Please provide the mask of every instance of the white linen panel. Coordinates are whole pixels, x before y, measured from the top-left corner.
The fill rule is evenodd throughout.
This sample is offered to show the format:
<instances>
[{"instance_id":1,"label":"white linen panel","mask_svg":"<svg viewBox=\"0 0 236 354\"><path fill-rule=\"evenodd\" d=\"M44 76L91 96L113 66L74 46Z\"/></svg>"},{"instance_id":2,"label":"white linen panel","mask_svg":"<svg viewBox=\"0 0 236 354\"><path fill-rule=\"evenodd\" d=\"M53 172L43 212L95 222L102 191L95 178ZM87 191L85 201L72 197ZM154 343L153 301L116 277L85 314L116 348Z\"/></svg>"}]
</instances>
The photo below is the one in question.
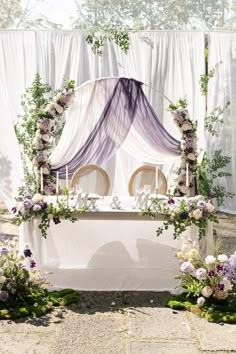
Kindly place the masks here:
<instances>
[{"instance_id":1,"label":"white linen panel","mask_svg":"<svg viewBox=\"0 0 236 354\"><path fill-rule=\"evenodd\" d=\"M200 139L201 147L203 143L203 130L204 100L200 93L198 83L200 74L204 73L204 32L139 32L130 34L130 48L127 56L115 44L109 43L105 46L102 58L95 56L84 40L84 35L76 31L3 31L0 34L0 69L1 73L0 94L2 107L0 136L1 170L1 181L0 198L5 200L9 207L19 184L22 168L19 157L19 150L17 142L14 136L13 123L20 109L20 96L33 80L35 72L39 73L43 81L49 84L56 89L62 86L64 78L70 78L76 81L77 87L86 81L108 76L130 77L143 82L153 88L145 87L146 94L167 130L178 139L179 135L170 115L165 109L169 104L156 89L167 96L173 102L186 95L188 99L191 116L199 121ZM127 187L129 178L134 170L145 162L144 156L139 156L135 159L121 148L118 153L103 166L109 174L113 194L127 194ZM10 170L3 159L7 160L12 169ZM163 172L168 172L169 166ZM85 128L81 126L81 133L82 132ZM7 139L5 133L9 133ZM7 179L5 173L9 174Z\"/></svg>"},{"instance_id":2,"label":"white linen panel","mask_svg":"<svg viewBox=\"0 0 236 354\"><path fill-rule=\"evenodd\" d=\"M229 101L230 105L223 115L224 124L221 125L219 137L211 137L208 142L208 149L210 154L216 150L221 149L223 154L230 156L232 159L227 171L231 173L233 177L225 177L219 178L218 182L228 190L236 194L236 118L236 64L236 33L229 33L211 32L209 35L209 69L211 69L217 65L214 77L209 81L208 96L208 114L215 108L219 106L222 107ZM226 198L224 205L220 209L223 211L236 214L236 198L232 198Z\"/></svg>"}]
</instances>

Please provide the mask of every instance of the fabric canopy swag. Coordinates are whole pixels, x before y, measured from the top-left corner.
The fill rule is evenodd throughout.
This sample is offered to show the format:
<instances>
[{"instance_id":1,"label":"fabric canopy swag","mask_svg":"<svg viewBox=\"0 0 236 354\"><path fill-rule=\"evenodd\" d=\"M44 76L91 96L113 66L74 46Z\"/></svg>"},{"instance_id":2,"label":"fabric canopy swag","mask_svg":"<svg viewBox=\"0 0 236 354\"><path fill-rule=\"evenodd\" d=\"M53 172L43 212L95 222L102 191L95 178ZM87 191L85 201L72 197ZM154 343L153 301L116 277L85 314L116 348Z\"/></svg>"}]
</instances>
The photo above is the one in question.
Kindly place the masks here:
<instances>
[{"instance_id":1,"label":"fabric canopy swag","mask_svg":"<svg viewBox=\"0 0 236 354\"><path fill-rule=\"evenodd\" d=\"M193 147L196 142L193 125L190 120L184 101L177 106L171 106L174 119L181 131L184 139L181 143L171 136L163 126L153 109L143 91L141 82L133 79L121 78L106 78L88 82L75 90L76 95L73 104L67 114L66 122L59 142L50 158L52 169L52 173L59 172L61 179L66 178L66 166L68 166L68 173L70 178L78 167L91 163L100 165L111 158L121 146L126 151L134 156L138 156L148 163L164 164L179 158L182 148L182 175L180 179L178 192L182 194L186 193L186 170L194 172L194 165L196 158ZM188 179L192 181L191 175Z\"/></svg>"}]
</instances>

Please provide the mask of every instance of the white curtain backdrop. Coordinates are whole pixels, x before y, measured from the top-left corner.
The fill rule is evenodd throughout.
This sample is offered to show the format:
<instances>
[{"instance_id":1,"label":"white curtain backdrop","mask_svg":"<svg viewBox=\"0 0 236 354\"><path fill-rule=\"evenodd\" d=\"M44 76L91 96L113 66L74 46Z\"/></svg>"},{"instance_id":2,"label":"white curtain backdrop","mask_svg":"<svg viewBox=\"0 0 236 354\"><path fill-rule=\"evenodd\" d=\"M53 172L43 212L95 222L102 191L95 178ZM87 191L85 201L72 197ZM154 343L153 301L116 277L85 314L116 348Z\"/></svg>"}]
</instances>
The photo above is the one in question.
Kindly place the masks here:
<instances>
[{"instance_id":1,"label":"white curtain backdrop","mask_svg":"<svg viewBox=\"0 0 236 354\"><path fill-rule=\"evenodd\" d=\"M223 177L218 180L227 190L236 194L236 122L236 33L228 32L230 33L211 32L209 35L209 68L211 69L216 65L217 65L214 77L209 81L208 98L208 115L217 106L223 107L229 101L230 105L223 115L224 124L221 125L219 137L210 138L208 144L210 152L221 149L223 154L230 156L232 159L227 171L231 173L233 177ZM236 214L236 197L232 198L227 198L224 205L220 210Z\"/></svg>"},{"instance_id":2,"label":"white curtain backdrop","mask_svg":"<svg viewBox=\"0 0 236 354\"><path fill-rule=\"evenodd\" d=\"M1 31L0 36L0 72L1 76L0 87L1 110L0 149L0 174L1 180L0 199L4 199L8 206L12 206L12 200L20 183L22 169L17 142L14 136L13 125L20 110L20 96L33 80L36 72L42 77L42 81L49 84L56 89L62 86L64 78L70 78L75 80L77 86L88 80L93 80L100 77L116 76L133 78L141 81L154 88L146 87L145 91L152 105L168 131L178 139L179 137L178 130L174 124L169 113L165 110L169 103L155 89L164 94L174 102L180 97L187 96L191 116L199 121L199 145L204 146L203 122L204 112L204 99L201 95L198 84L200 75L205 72L204 51L204 32L138 32L130 35L130 48L127 56L114 43L108 43L104 49L102 58L95 56L84 40L84 35L76 31ZM121 193L125 194L130 176L134 170L144 162L141 158L134 159L121 149L115 157L109 160L104 167L107 171L114 185L113 194Z\"/></svg>"}]
</instances>

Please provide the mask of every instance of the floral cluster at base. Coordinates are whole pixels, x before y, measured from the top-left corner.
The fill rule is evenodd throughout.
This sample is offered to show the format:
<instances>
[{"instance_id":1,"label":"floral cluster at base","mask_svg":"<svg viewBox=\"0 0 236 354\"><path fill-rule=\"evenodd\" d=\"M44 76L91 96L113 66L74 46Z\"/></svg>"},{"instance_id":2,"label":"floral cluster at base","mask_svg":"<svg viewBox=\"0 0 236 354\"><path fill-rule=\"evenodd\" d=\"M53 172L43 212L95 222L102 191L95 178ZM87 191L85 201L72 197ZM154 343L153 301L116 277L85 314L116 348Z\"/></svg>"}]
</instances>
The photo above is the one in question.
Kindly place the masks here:
<instances>
[{"instance_id":1,"label":"floral cluster at base","mask_svg":"<svg viewBox=\"0 0 236 354\"><path fill-rule=\"evenodd\" d=\"M157 236L161 235L163 231L168 229L171 224L174 228L174 239L180 236L189 226L194 225L198 226L199 234L199 239L206 235L206 229L208 220L218 223L218 221L212 204L210 199L205 200L203 196L198 195L198 196L187 198L188 197L178 198L170 198L167 200L152 199L153 202L151 207L147 209L142 211L142 215L148 215L154 218L159 214L164 214L167 221L164 222L162 226L157 229Z\"/></svg>"},{"instance_id":2,"label":"floral cluster at base","mask_svg":"<svg viewBox=\"0 0 236 354\"><path fill-rule=\"evenodd\" d=\"M12 219L13 224L19 225L24 222L30 220L35 217L37 218L41 218L41 222L39 224L39 228L41 231L43 237L46 238L47 236L47 231L50 225L51 220L56 224L60 224L60 217L61 217L74 223L77 219L74 213L83 212L86 210L83 208L78 208L77 206L69 207L68 208L67 201L68 196L65 196L65 200L61 201L55 206L51 203L45 202L45 197L40 194L31 195L26 193L22 201L17 202L16 205L12 208L12 212L14 215L13 221Z\"/></svg>"},{"instance_id":3,"label":"floral cluster at base","mask_svg":"<svg viewBox=\"0 0 236 354\"><path fill-rule=\"evenodd\" d=\"M13 319L26 316L31 316L38 317L53 309L54 306L65 305L79 301L79 294L75 291L71 289L64 289L59 292L50 292L45 288L50 284L47 280L47 274L36 269L36 263L32 256L32 252L28 245L26 245L21 255L18 249L18 239L9 240L4 235L0 235L0 319Z\"/></svg>"},{"instance_id":4,"label":"floral cluster at base","mask_svg":"<svg viewBox=\"0 0 236 354\"><path fill-rule=\"evenodd\" d=\"M12 305L15 305L19 302L23 302L33 294L31 293L45 288L48 284L44 273L39 272L36 268L36 262L32 257L32 253L27 244L22 254L19 253L18 246L18 239L8 240L1 234L0 249L0 310L2 302L7 302Z\"/></svg>"},{"instance_id":5,"label":"floral cluster at base","mask_svg":"<svg viewBox=\"0 0 236 354\"><path fill-rule=\"evenodd\" d=\"M54 98L46 104L38 114L37 119L37 128L33 142L35 149L35 156L32 162L35 166L37 180L40 187L41 170L42 168L43 182L43 187L46 194L56 194L55 186L52 179L50 175L50 164L49 160L48 151L49 147L52 146L53 140L53 136L55 121L62 116L64 112L69 106L72 101L74 94L74 81L72 80L67 82L67 83L63 90L58 92Z\"/></svg>"},{"instance_id":6,"label":"floral cluster at base","mask_svg":"<svg viewBox=\"0 0 236 354\"><path fill-rule=\"evenodd\" d=\"M193 187L193 177L196 173L197 163L197 123L190 119L189 113L187 109L187 99L180 99L175 106L173 103L169 107L174 121L177 125L181 133L181 165L178 171L177 185L174 194L177 196L182 196L188 193L189 188Z\"/></svg>"},{"instance_id":7,"label":"floral cluster at base","mask_svg":"<svg viewBox=\"0 0 236 354\"><path fill-rule=\"evenodd\" d=\"M187 296L193 297L197 298L197 303L199 307L202 307L206 301L217 300L224 300L228 298L229 294L236 291L236 252L229 257L223 253L216 256L210 255L204 258L200 256L196 249L193 248L188 251L188 249L182 252L178 252L177 257L181 262L179 278L181 282L179 287L187 290Z\"/></svg>"}]
</instances>

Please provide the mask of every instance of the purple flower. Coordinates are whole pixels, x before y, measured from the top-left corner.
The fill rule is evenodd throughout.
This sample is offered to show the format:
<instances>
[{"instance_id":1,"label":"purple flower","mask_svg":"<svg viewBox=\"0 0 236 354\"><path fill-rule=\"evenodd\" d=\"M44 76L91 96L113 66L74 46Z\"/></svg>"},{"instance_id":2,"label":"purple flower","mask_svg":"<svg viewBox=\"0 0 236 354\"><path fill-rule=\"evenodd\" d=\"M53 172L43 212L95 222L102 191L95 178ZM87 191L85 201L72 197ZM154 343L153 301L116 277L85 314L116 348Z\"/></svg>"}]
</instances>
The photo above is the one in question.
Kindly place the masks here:
<instances>
[{"instance_id":1,"label":"purple flower","mask_svg":"<svg viewBox=\"0 0 236 354\"><path fill-rule=\"evenodd\" d=\"M24 199L32 199L32 195L30 193L26 193L24 197Z\"/></svg>"},{"instance_id":2,"label":"purple flower","mask_svg":"<svg viewBox=\"0 0 236 354\"><path fill-rule=\"evenodd\" d=\"M202 268L198 268L196 271L195 275L198 280L201 280L206 278L206 273L207 273L206 269Z\"/></svg>"},{"instance_id":3,"label":"purple flower","mask_svg":"<svg viewBox=\"0 0 236 354\"><path fill-rule=\"evenodd\" d=\"M13 213L14 215L17 211L17 209L18 208L14 207L11 209Z\"/></svg>"},{"instance_id":4,"label":"purple flower","mask_svg":"<svg viewBox=\"0 0 236 354\"><path fill-rule=\"evenodd\" d=\"M217 287L220 291L224 291L224 287L225 287L223 283L219 283L218 285L217 283Z\"/></svg>"},{"instance_id":5,"label":"purple flower","mask_svg":"<svg viewBox=\"0 0 236 354\"><path fill-rule=\"evenodd\" d=\"M194 266L189 262L187 261L181 264L181 271L184 272L192 272L194 270Z\"/></svg>"},{"instance_id":6,"label":"purple flower","mask_svg":"<svg viewBox=\"0 0 236 354\"><path fill-rule=\"evenodd\" d=\"M42 162L46 160L46 156L44 151L39 151L36 156L36 161L38 162Z\"/></svg>"},{"instance_id":7,"label":"purple flower","mask_svg":"<svg viewBox=\"0 0 236 354\"><path fill-rule=\"evenodd\" d=\"M210 192L208 197L210 198L208 199L213 199L215 196L216 195L212 192Z\"/></svg>"},{"instance_id":8,"label":"purple flower","mask_svg":"<svg viewBox=\"0 0 236 354\"><path fill-rule=\"evenodd\" d=\"M33 207L33 211L37 212L41 210L41 208L42 208L40 204L35 204Z\"/></svg>"},{"instance_id":9,"label":"purple flower","mask_svg":"<svg viewBox=\"0 0 236 354\"><path fill-rule=\"evenodd\" d=\"M175 202L173 198L170 198L167 203L170 205L175 204Z\"/></svg>"},{"instance_id":10,"label":"purple flower","mask_svg":"<svg viewBox=\"0 0 236 354\"><path fill-rule=\"evenodd\" d=\"M33 205L33 204L32 200L28 199L26 199L23 201L23 205L25 209L28 209L32 207Z\"/></svg>"},{"instance_id":11,"label":"purple flower","mask_svg":"<svg viewBox=\"0 0 236 354\"><path fill-rule=\"evenodd\" d=\"M0 301L5 302L9 297L9 295L7 291L1 290L0 293Z\"/></svg>"},{"instance_id":12,"label":"purple flower","mask_svg":"<svg viewBox=\"0 0 236 354\"><path fill-rule=\"evenodd\" d=\"M24 256L27 257L31 257L32 253L30 249L28 248L27 247L24 251Z\"/></svg>"},{"instance_id":13,"label":"purple flower","mask_svg":"<svg viewBox=\"0 0 236 354\"><path fill-rule=\"evenodd\" d=\"M189 213L186 211L184 211L179 214L181 220L186 220L188 217Z\"/></svg>"},{"instance_id":14,"label":"purple flower","mask_svg":"<svg viewBox=\"0 0 236 354\"><path fill-rule=\"evenodd\" d=\"M208 273L209 278L210 277L214 277L215 275L215 271L214 270L210 270Z\"/></svg>"},{"instance_id":15,"label":"purple flower","mask_svg":"<svg viewBox=\"0 0 236 354\"><path fill-rule=\"evenodd\" d=\"M33 260L31 260L30 263L30 268L32 268L32 269L36 267L36 262Z\"/></svg>"},{"instance_id":16,"label":"purple flower","mask_svg":"<svg viewBox=\"0 0 236 354\"><path fill-rule=\"evenodd\" d=\"M206 207L206 202L204 201L198 201L197 206L198 208L203 209Z\"/></svg>"},{"instance_id":17,"label":"purple flower","mask_svg":"<svg viewBox=\"0 0 236 354\"><path fill-rule=\"evenodd\" d=\"M54 215L53 220L53 222L56 224L62 223L61 222L60 220L59 217L55 217Z\"/></svg>"},{"instance_id":18,"label":"purple flower","mask_svg":"<svg viewBox=\"0 0 236 354\"><path fill-rule=\"evenodd\" d=\"M218 272L220 271L223 271L223 267L224 269L223 265L218 264L217 263L216 268Z\"/></svg>"},{"instance_id":19,"label":"purple flower","mask_svg":"<svg viewBox=\"0 0 236 354\"><path fill-rule=\"evenodd\" d=\"M2 247L1 250L1 255L8 255L9 251L6 247Z\"/></svg>"}]
</instances>

